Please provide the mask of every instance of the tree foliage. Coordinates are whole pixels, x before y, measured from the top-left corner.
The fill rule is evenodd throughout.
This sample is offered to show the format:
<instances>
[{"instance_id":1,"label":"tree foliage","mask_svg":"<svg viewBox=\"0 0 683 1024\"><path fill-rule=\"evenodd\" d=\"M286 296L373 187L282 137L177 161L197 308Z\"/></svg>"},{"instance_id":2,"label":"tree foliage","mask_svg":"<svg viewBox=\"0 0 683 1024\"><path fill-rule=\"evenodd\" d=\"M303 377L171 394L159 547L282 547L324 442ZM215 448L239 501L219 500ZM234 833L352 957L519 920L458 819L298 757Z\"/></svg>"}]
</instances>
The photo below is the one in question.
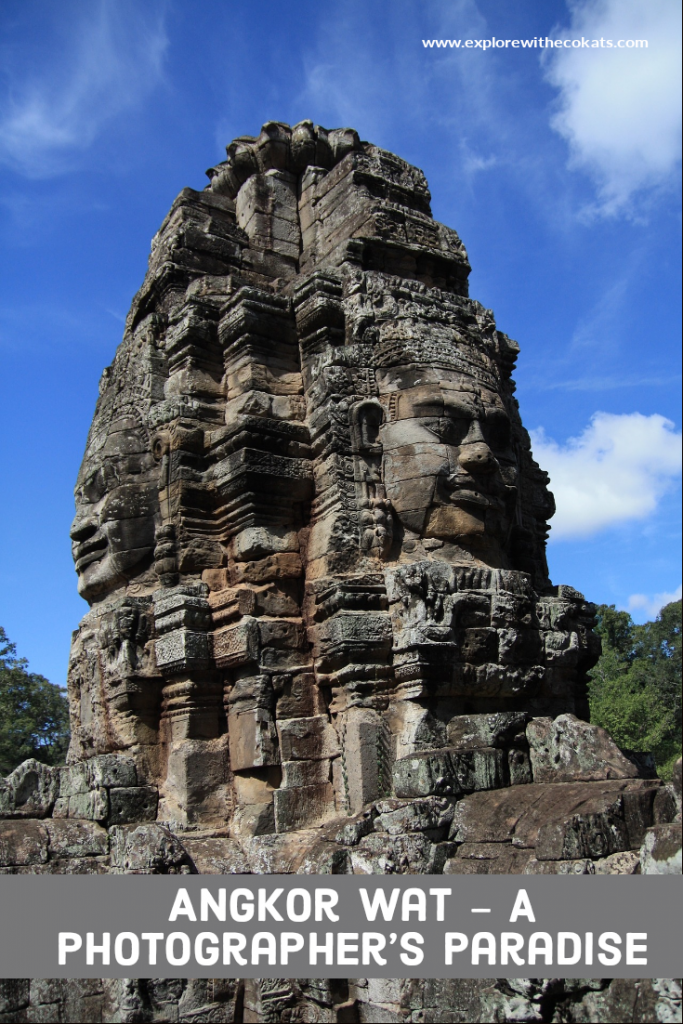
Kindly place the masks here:
<instances>
[{"instance_id":1,"label":"tree foliage","mask_svg":"<svg viewBox=\"0 0 683 1024\"><path fill-rule=\"evenodd\" d=\"M618 610L612 605L598 605L598 623L596 630L601 637L604 653L591 673L590 700L591 720L607 729L621 748L654 753L660 776L669 778L676 760L681 754L681 600L666 605L654 621L639 625L635 624L628 613Z\"/></svg>"},{"instance_id":2,"label":"tree foliage","mask_svg":"<svg viewBox=\"0 0 683 1024\"><path fill-rule=\"evenodd\" d=\"M16 645L9 641L4 629L0 626L0 776L7 774L26 759L32 757L51 765L63 763L68 745L69 735L68 701L63 690L38 674L29 672L27 659L16 657Z\"/></svg>"}]
</instances>

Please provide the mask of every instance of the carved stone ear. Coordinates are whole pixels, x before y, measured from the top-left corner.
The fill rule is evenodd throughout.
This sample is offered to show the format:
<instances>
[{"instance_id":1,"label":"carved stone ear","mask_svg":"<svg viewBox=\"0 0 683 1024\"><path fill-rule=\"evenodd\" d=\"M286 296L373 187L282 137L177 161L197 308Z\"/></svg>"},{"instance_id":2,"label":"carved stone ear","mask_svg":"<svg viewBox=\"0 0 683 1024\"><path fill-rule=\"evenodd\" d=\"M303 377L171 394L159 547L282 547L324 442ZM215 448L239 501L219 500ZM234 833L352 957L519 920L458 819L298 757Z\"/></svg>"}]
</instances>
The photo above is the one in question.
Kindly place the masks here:
<instances>
[{"instance_id":1,"label":"carved stone ear","mask_svg":"<svg viewBox=\"0 0 683 1024\"><path fill-rule=\"evenodd\" d=\"M352 445L354 454L373 453L378 450L381 456L381 443L379 439L379 430L384 418L384 409L377 399L372 398L361 401L353 405L350 410Z\"/></svg>"},{"instance_id":2,"label":"carved stone ear","mask_svg":"<svg viewBox=\"0 0 683 1024\"><path fill-rule=\"evenodd\" d=\"M158 464L168 452L170 447L170 436L168 431L159 430L155 432L150 439L151 448L153 457Z\"/></svg>"},{"instance_id":3,"label":"carved stone ear","mask_svg":"<svg viewBox=\"0 0 683 1024\"><path fill-rule=\"evenodd\" d=\"M385 412L378 399L366 399L352 406L349 413L356 491L359 509L360 549L371 557L384 558L390 549L393 537L393 523L390 503L387 498L382 477L382 462L383 448L378 436Z\"/></svg>"},{"instance_id":4,"label":"carved stone ear","mask_svg":"<svg viewBox=\"0 0 683 1024\"><path fill-rule=\"evenodd\" d=\"M383 449L379 437L379 432L384 416L384 411L378 400L373 398L360 401L352 406L349 411L352 451L354 458L354 477L356 484L357 498L362 502L369 499L385 499L385 494L381 471Z\"/></svg>"}]
</instances>

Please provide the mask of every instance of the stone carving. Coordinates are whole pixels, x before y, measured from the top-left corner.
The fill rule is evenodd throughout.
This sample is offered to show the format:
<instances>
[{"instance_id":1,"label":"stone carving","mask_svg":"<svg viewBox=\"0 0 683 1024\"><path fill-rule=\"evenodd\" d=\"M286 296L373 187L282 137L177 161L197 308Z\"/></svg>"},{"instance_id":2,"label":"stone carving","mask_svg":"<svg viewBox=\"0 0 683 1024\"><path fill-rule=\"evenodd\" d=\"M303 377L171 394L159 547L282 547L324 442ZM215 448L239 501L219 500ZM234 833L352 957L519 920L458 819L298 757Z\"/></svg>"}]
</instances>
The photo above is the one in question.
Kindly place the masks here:
<instances>
[{"instance_id":1,"label":"stone carving","mask_svg":"<svg viewBox=\"0 0 683 1024\"><path fill-rule=\"evenodd\" d=\"M604 732L587 725L586 674L598 656L592 608L576 590L549 581L544 549L554 502L520 419L511 375L519 347L495 327L494 315L468 296L468 256L455 231L433 221L423 172L345 130L269 122L258 137L233 141L204 191L182 190L152 243L149 270L131 308L115 362L105 371L77 485L72 539L79 591L92 605L73 640L69 679L73 739L66 769L50 769L28 761L0 786L0 870L183 872L633 872L644 840L647 864L667 865L677 810L673 794L622 754ZM615 983L516 988L483 983L299 982L110 982L82 991L115 1019L310 1020L540 1020L580 1002L584 1020L642 1018L614 1016L633 990ZM43 1004L80 999L67 984L55 997L33 985L9 989L0 1019L42 1019ZM648 1005L669 1008L676 993L646 982Z\"/></svg>"}]
</instances>

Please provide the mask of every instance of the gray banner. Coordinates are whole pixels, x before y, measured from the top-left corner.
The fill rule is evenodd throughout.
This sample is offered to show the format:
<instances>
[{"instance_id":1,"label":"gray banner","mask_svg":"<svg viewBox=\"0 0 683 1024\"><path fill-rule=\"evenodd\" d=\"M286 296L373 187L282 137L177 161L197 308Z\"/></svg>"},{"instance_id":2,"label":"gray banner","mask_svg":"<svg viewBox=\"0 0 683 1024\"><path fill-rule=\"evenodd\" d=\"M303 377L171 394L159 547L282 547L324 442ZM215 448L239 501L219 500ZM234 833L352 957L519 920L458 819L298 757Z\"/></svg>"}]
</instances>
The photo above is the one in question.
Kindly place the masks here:
<instances>
[{"instance_id":1,"label":"gray banner","mask_svg":"<svg viewBox=\"0 0 683 1024\"><path fill-rule=\"evenodd\" d=\"M42 876L0 877L0 975L7 978L170 977L465 977L679 977L682 879L674 876L558 877L508 876L241 876Z\"/></svg>"}]
</instances>

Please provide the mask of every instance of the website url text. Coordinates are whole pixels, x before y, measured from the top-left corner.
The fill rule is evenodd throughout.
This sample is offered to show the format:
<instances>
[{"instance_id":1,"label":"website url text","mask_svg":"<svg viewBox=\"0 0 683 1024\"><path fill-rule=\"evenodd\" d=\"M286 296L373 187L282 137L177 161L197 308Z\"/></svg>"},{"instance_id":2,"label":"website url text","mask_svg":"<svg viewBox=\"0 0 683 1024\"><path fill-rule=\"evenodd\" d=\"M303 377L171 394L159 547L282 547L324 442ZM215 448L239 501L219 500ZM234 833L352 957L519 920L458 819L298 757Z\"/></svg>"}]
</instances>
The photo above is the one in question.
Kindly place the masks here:
<instances>
[{"instance_id":1,"label":"website url text","mask_svg":"<svg viewBox=\"0 0 683 1024\"><path fill-rule=\"evenodd\" d=\"M489 39L443 39L421 40L424 48L480 48L486 50L490 48L614 48L622 49L627 48L648 48L648 40L642 39L613 40L602 37L598 39L589 39L585 37L574 39L551 39L547 37L535 37L531 39L499 39L493 37Z\"/></svg>"}]
</instances>

